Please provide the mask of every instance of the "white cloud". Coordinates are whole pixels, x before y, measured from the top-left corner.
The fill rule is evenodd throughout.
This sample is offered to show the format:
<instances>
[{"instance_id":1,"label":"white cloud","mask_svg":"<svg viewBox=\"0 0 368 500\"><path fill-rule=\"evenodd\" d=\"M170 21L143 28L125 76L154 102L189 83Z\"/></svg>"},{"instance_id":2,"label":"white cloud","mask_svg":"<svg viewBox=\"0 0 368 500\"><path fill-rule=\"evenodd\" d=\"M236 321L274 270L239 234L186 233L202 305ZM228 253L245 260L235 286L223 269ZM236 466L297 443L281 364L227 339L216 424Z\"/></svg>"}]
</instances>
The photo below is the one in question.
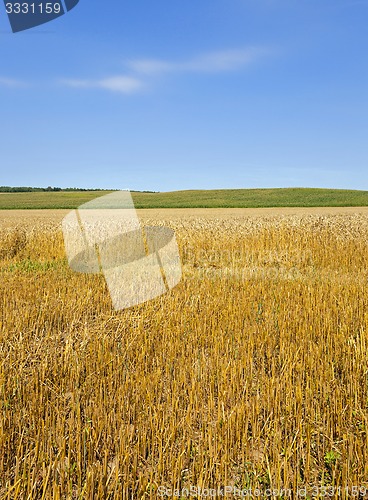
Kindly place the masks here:
<instances>
[{"instance_id":1,"label":"white cloud","mask_svg":"<svg viewBox=\"0 0 368 500\"><path fill-rule=\"evenodd\" d=\"M25 86L24 82L15 79L3 77L0 77L0 86L13 87L11 88L21 87Z\"/></svg>"},{"instance_id":2,"label":"white cloud","mask_svg":"<svg viewBox=\"0 0 368 500\"><path fill-rule=\"evenodd\" d=\"M161 74L169 72L184 72L211 73L239 70L250 65L266 55L270 54L270 50L259 47L247 47L249 48L236 49L213 52L201 55L182 62L172 62L155 59L146 59L131 61L128 64L130 69L138 73L149 74Z\"/></svg>"},{"instance_id":3,"label":"white cloud","mask_svg":"<svg viewBox=\"0 0 368 500\"><path fill-rule=\"evenodd\" d=\"M141 90L144 85L142 81L132 77L122 76L117 76L108 78L99 81L99 87L114 91L126 93L132 93Z\"/></svg>"},{"instance_id":4,"label":"white cloud","mask_svg":"<svg viewBox=\"0 0 368 500\"><path fill-rule=\"evenodd\" d=\"M137 78L126 76L115 76L97 80L85 80L75 79L63 80L62 83L70 87L81 88L96 88L103 89L126 94L131 94L141 90L144 86L143 82Z\"/></svg>"},{"instance_id":5,"label":"white cloud","mask_svg":"<svg viewBox=\"0 0 368 500\"><path fill-rule=\"evenodd\" d=\"M174 65L164 61L152 59L143 59L141 60L137 60L129 62L129 67L134 71L139 73L150 74L154 74L167 72L173 70Z\"/></svg>"},{"instance_id":6,"label":"white cloud","mask_svg":"<svg viewBox=\"0 0 368 500\"><path fill-rule=\"evenodd\" d=\"M239 70L257 61L261 57L265 55L266 51L265 49L255 48L247 48L249 49L228 50L207 54L199 57L187 63L188 70L204 72L218 72Z\"/></svg>"},{"instance_id":7,"label":"white cloud","mask_svg":"<svg viewBox=\"0 0 368 500\"><path fill-rule=\"evenodd\" d=\"M111 76L100 79L74 79L64 80L60 83L70 87L81 88L91 88L102 89L125 94L132 94L138 92L147 87L147 79L156 75L161 75L169 73L217 73L235 71L243 69L263 58L271 53L270 49L259 47L249 47L245 48L218 51L200 55L180 62L175 62L156 59L139 59L126 62L131 75L121 75Z\"/></svg>"}]
</instances>

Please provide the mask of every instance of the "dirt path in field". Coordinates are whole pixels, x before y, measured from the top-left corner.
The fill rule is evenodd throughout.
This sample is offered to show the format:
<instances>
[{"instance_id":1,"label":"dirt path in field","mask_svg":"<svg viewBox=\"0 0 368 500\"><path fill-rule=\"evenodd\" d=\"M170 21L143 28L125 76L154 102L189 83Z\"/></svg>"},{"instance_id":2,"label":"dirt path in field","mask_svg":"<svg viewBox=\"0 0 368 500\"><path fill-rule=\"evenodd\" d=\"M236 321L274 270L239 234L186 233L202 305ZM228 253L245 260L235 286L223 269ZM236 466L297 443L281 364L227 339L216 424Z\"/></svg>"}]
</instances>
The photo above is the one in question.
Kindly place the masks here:
<instances>
[{"instance_id":1,"label":"dirt path in field","mask_svg":"<svg viewBox=\"0 0 368 500\"><path fill-rule=\"evenodd\" d=\"M344 215L360 214L368 216L368 207L288 207L284 208L224 208L162 209L137 209L139 217L143 220L148 219L167 220L199 218L218 219L224 220L225 219L248 217L259 217L302 215ZM29 226L37 226L40 224L52 225L60 223L63 218L70 210L0 210L0 227Z\"/></svg>"}]
</instances>

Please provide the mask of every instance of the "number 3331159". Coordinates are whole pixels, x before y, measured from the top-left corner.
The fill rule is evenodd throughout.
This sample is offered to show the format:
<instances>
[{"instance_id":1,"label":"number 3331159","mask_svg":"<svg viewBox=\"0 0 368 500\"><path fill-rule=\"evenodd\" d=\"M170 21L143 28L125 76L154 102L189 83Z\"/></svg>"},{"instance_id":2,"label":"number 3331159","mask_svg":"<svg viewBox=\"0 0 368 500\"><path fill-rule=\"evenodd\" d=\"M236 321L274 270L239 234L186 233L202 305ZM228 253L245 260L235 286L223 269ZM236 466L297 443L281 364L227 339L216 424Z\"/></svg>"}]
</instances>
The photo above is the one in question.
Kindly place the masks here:
<instances>
[{"instance_id":1,"label":"number 3331159","mask_svg":"<svg viewBox=\"0 0 368 500\"><path fill-rule=\"evenodd\" d=\"M24 2L22 3L6 3L6 10L7 14L59 14L61 11L61 3L53 3L49 2L41 3L30 3Z\"/></svg>"}]
</instances>

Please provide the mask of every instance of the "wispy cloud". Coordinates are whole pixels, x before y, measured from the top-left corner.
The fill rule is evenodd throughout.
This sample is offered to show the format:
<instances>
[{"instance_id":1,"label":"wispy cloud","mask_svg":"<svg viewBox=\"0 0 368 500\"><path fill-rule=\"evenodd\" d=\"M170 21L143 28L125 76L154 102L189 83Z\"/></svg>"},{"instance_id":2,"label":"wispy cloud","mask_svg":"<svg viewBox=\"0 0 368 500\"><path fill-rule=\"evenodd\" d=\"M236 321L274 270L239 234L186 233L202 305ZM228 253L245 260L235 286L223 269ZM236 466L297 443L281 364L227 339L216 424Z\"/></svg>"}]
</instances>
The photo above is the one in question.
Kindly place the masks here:
<instances>
[{"instance_id":1,"label":"wispy cloud","mask_svg":"<svg viewBox=\"0 0 368 500\"><path fill-rule=\"evenodd\" d=\"M368 6L368 1L366 0L353 0L355 1L350 1L346 3L341 5L343 7L350 7L356 5L363 5Z\"/></svg>"},{"instance_id":2,"label":"wispy cloud","mask_svg":"<svg viewBox=\"0 0 368 500\"><path fill-rule=\"evenodd\" d=\"M60 81L63 85L76 88L90 88L101 89L126 94L133 94L141 91L148 87L150 82L150 78L170 73L218 73L235 71L239 71L253 64L271 53L270 49L259 47L249 47L245 48L217 51L203 54L182 61L169 61L158 59L138 59L125 62L127 71L125 75L117 75L99 79L69 79Z\"/></svg>"},{"instance_id":3,"label":"wispy cloud","mask_svg":"<svg viewBox=\"0 0 368 500\"><path fill-rule=\"evenodd\" d=\"M25 85L25 83L19 80L0 76L0 86L2 86L14 88L24 87Z\"/></svg>"},{"instance_id":4,"label":"wispy cloud","mask_svg":"<svg viewBox=\"0 0 368 500\"><path fill-rule=\"evenodd\" d=\"M248 66L269 54L270 50L265 48L257 47L247 47L249 48L236 49L213 52L197 56L187 60L177 62L154 59L141 59L128 62L130 69L138 73L150 75L172 72L183 72L212 73L225 72L239 70Z\"/></svg>"},{"instance_id":5,"label":"wispy cloud","mask_svg":"<svg viewBox=\"0 0 368 500\"><path fill-rule=\"evenodd\" d=\"M75 79L71 79L63 80L62 83L67 86L77 88L94 88L101 89L127 94L131 94L140 91L144 87L144 83L139 79L133 77L127 76L114 76L98 80Z\"/></svg>"}]
</instances>

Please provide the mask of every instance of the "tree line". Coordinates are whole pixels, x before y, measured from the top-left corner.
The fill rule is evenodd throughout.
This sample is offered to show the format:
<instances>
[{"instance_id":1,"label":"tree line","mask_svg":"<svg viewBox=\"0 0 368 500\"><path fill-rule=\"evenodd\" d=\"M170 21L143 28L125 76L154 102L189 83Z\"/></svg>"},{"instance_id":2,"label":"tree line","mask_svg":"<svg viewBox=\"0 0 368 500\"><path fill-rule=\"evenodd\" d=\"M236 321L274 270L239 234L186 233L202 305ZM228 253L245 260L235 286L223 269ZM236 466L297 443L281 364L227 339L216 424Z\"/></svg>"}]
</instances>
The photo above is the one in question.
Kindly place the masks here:
<instances>
[{"instance_id":1,"label":"tree line","mask_svg":"<svg viewBox=\"0 0 368 500\"><path fill-rule=\"evenodd\" d=\"M73 191L77 192L81 192L106 191L113 191L115 190L110 190L98 188L91 189L93 188L86 189L84 188L66 188L54 187L48 186L47 188L33 187L20 187L0 186L0 193L11 193L34 192L61 192L59 191L68 192ZM155 193L155 191L144 191L130 190L131 192L144 193Z\"/></svg>"},{"instance_id":2,"label":"tree line","mask_svg":"<svg viewBox=\"0 0 368 500\"><path fill-rule=\"evenodd\" d=\"M75 191L105 191L102 189L94 189L74 188L66 188L54 187L48 186L47 188L33 187L16 187L4 186L0 186L0 192L7 193L31 192L44 192Z\"/></svg>"}]
</instances>

